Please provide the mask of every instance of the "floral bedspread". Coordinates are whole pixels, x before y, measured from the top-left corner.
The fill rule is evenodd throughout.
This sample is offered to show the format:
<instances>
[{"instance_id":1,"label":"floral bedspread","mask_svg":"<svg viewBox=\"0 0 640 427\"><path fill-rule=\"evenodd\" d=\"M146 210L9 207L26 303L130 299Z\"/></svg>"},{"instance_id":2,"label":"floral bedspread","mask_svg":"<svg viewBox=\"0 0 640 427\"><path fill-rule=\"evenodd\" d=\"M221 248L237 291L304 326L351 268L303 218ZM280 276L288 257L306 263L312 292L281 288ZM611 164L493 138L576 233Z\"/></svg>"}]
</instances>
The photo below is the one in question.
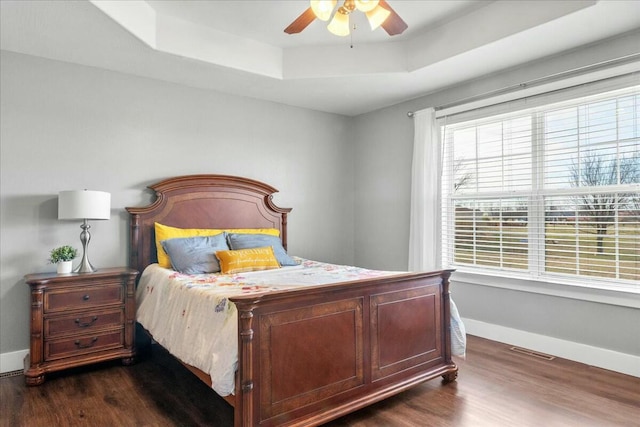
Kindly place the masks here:
<instances>
[{"instance_id":1,"label":"floral bedspread","mask_svg":"<svg viewBox=\"0 0 640 427\"><path fill-rule=\"evenodd\" d=\"M137 290L137 321L150 332L156 341L181 360L210 374L214 390L223 397L234 392L234 375L237 365L237 311L227 298L244 294L260 293L306 286L343 282L393 275L402 272L378 271L355 267L330 264L296 258L300 265L272 270L227 275L219 274L186 275L153 264L146 268L141 277Z\"/></svg>"}]
</instances>

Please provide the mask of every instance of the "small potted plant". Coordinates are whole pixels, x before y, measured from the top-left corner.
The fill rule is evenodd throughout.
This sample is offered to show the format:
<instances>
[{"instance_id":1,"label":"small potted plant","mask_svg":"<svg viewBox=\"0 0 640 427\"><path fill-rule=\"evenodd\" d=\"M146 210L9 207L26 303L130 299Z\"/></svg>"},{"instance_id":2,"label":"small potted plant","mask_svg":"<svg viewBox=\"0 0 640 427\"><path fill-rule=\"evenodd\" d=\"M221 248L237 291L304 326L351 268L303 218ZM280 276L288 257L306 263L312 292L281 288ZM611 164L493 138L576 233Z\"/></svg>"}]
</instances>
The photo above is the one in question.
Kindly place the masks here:
<instances>
[{"instance_id":1,"label":"small potted plant","mask_svg":"<svg viewBox=\"0 0 640 427\"><path fill-rule=\"evenodd\" d=\"M71 273L72 269L72 261L77 255L77 250L71 246L67 245L58 247L51 250L50 255L49 262L57 265L57 273L62 274Z\"/></svg>"}]
</instances>

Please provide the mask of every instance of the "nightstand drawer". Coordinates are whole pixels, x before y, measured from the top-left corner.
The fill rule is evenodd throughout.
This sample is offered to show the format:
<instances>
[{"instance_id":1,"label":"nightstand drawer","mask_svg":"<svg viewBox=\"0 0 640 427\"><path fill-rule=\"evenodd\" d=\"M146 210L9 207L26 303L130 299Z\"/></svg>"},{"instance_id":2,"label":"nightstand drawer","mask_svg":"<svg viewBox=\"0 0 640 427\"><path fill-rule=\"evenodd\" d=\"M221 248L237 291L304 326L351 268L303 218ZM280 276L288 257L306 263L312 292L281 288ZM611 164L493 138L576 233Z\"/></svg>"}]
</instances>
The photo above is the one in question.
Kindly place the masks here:
<instances>
[{"instance_id":1,"label":"nightstand drawer","mask_svg":"<svg viewBox=\"0 0 640 427\"><path fill-rule=\"evenodd\" d=\"M51 290L46 292L44 298L44 312L46 313L78 309L123 303L124 299L122 286L120 283L111 285L86 287L79 289Z\"/></svg>"},{"instance_id":2,"label":"nightstand drawer","mask_svg":"<svg viewBox=\"0 0 640 427\"><path fill-rule=\"evenodd\" d=\"M124 331L122 329L114 331L108 331L101 333L73 337L65 339L45 341L45 361L61 358L70 357L110 349L119 348L124 346Z\"/></svg>"},{"instance_id":3,"label":"nightstand drawer","mask_svg":"<svg viewBox=\"0 0 640 427\"><path fill-rule=\"evenodd\" d=\"M117 327L124 324L124 310L120 308L107 311L96 311L65 316L60 316L44 319L44 329L45 339L68 334L88 333L94 330Z\"/></svg>"}]
</instances>

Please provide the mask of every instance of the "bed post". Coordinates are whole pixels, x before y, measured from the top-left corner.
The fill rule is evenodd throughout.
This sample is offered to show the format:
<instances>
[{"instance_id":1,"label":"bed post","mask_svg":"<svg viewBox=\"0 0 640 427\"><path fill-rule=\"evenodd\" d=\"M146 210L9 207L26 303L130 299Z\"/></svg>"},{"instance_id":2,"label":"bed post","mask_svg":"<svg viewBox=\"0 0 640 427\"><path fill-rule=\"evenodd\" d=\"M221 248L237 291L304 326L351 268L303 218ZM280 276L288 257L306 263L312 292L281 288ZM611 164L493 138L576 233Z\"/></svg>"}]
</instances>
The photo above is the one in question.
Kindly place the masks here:
<instances>
[{"instance_id":1,"label":"bed post","mask_svg":"<svg viewBox=\"0 0 640 427\"><path fill-rule=\"evenodd\" d=\"M450 305L451 301L450 296L450 283L449 279L453 270L444 270L441 275L442 279L443 299L443 311L444 325L448 325L444 329L444 345L446 358L446 362L448 365L455 366L455 365L452 359L451 338L451 329L450 318L451 312ZM442 376L444 384L457 380L458 368L456 367L454 371L450 372Z\"/></svg>"},{"instance_id":2,"label":"bed post","mask_svg":"<svg viewBox=\"0 0 640 427\"><path fill-rule=\"evenodd\" d=\"M293 209L289 208L281 208L276 205L273 201L273 193L272 193L265 196L264 201L265 201L265 205L269 207L269 209L279 214L281 218L280 223L281 221L280 231L281 229L281 239L284 249L288 249L287 244L287 214ZM274 190L274 192L278 190Z\"/></svg>"},{"instance_id":3,"label":"bed post","mask_svg":"<svg viewBox=\"0 0 640 427\"><path fill-rule=\"evenodd\" d=\"M132 268L139 268L139 261L140 225L139 226L140 219L138 214L131 214L130 233L130 246L129 244L130 252L130 257L129 266Z\"/></svg>"},{"instance_id":4,"label":"bed post","mask_svg":"<svg viewBox=\"0 0 640 427\"><path fill-rule=\"evenodd\" d=\"M238 329L240 338L238 342L238 370L240 374L239 384L236 384L236 400L234 416L234 426L237 427L253 425L254 416L253 412L255 395L254 390L254 331L254 315L253 311L261 299L256 299L240 303L235 302L238 312Z\"/></svg>"}]
</instances>

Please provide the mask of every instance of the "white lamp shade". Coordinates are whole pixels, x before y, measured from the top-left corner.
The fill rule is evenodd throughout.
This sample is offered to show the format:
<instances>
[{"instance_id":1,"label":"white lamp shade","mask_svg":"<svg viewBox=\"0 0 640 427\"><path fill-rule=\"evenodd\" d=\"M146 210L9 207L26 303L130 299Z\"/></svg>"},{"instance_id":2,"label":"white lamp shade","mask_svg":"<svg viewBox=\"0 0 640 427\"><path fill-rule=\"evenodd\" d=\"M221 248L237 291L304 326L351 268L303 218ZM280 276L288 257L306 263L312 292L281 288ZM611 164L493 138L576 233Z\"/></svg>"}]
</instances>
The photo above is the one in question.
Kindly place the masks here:
<instances>
[{"instance_id":1,"label":"white lamp shade","mask_svg":"<svg viewBox=\"0 0 640 427\"><path fill-rule=\"evenodd\" d=\"M331 16L333 10L338 0L310 0L310 6L318 19L325 21L329 20Z\"/></svg>"},{"instance_id":2,"label":"white lamp shade","mask_svg":"<svg viewBox=\"0 0 640 427\"><path fill-rule=\"evenodd\" d=\"M346 36L350 34L349 19L349 15L338 10L335 14L333 18L327 27L329 31L335 35L340 36Z\"/></svg>"},{"instance_id":3,"label":"white lamp shade","mask_svg":"<svg viewBox=\"0 0 640 427\"><path fill-rule=\"evenodd\" d=\"M110 201L111 197L110 193L99 191L77 190L71 191L60 191L58 201L58 219L99 219L106 220L110 218Z\"/></svg>"},{"instance_id":4,"label":"white lamp shade","mask_svg":"<svg viewBox=\"0 0 640 427\"><path fill-rule=\"evenodd\" d=\"M357 9L363 12L368 12L372 10L378 6L379 2L379 0L355 0L355 4Z\"/></svg>"},{"instance_id":5,"label":"white lamp shade","mask_svg":"<svg viewBox=\"0 0 640 427\"><path fill-rule=\"evenodd\" d=\"M379 5L372 10L366 13L367 18L371 28L373 30L377 29L387 19L391 13L390 11L386 9Z\"/></svg>"}]
</instances>

